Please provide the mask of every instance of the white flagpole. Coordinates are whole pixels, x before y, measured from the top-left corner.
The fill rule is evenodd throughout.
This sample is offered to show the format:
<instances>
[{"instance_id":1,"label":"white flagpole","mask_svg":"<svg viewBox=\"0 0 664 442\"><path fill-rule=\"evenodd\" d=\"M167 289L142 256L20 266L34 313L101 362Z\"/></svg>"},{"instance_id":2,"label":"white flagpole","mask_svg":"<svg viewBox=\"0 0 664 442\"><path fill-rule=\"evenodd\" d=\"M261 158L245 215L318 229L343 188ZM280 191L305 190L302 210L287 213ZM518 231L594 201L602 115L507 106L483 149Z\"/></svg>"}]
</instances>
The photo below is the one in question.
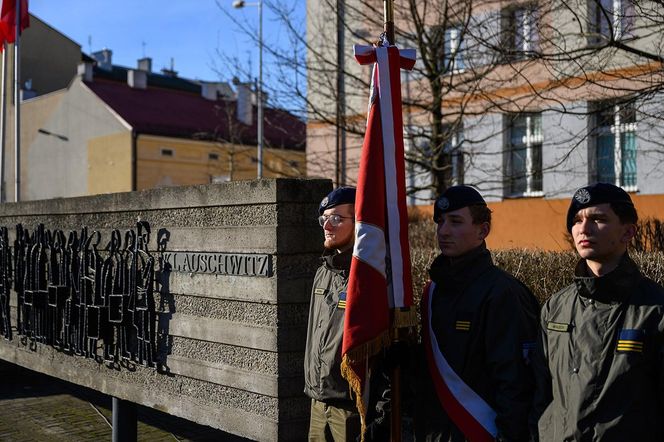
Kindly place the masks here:
<instances>
[{"instance_id":1,"label":"white flagpole","mask_svg":"<svg viewBox=\"0 0 664 442\"><path fill-rule=\"evenodd\" d=\"M14 128L15 132L15 173L14 188L15 200L16 202L20 201L20 93L21 89L20 84L20 52L19 48L20 30L20 19L21 15L20 6L21 0L16 0L15 40L14 47L14 94L15 116Z\"/></svg>"},{"instance_id":2,"label":"white flagpole","mask_svg":"<svg viewBox=\"0 0 664 442\"><path fill-rule=\"evenodd\" d=\"M6 200L5 165L6 125L7 101L7 64L8 58L7 53L8 47L4 42L3 44L3 51L1 92L2 102L0 106L0 203L4 203Z\"/></svg>"}]
</instances>

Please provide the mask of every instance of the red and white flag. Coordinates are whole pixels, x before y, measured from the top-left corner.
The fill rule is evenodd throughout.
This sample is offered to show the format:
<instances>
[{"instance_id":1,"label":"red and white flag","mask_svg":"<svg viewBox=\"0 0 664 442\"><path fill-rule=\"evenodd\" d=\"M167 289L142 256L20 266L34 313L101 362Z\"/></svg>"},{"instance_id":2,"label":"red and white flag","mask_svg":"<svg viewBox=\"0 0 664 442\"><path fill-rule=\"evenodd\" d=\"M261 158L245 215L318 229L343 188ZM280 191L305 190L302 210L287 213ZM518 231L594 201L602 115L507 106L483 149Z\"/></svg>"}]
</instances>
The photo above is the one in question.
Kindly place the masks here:
<instances>
[{"instance_id":1,"label":"red and white flag","mask_svg":"<svg viewBox=\"0 0 664 442\"><path fill-rule=\"evenodd\" d=\"M16 0L3 0L0 15L0 51L4 43L14 43L16 39L15 31L16 27L17 14L16 7ZM20 33L29 26L28 0L20 0Z\"/></svg>"},{"instance_id":2,"label":"red and white flag","mask_svg":"<svg viewBox=\"0 0 664 442\"><path fill-rule=\"evenodd\" d=\"M390 328L398 325L401 309L412 306L412 293L405 183L405 169L400 75L400 68L411 70L415 63L415 50L400 50L394 46L355 46L355 57L360 64L373 64L372 80L367 127L361 154L355 206L355 240L348 287L342 350L342 373L355 394L364 432L367 401L369 374L368 359L390 343Z\"/></svg>"}]
</instances>

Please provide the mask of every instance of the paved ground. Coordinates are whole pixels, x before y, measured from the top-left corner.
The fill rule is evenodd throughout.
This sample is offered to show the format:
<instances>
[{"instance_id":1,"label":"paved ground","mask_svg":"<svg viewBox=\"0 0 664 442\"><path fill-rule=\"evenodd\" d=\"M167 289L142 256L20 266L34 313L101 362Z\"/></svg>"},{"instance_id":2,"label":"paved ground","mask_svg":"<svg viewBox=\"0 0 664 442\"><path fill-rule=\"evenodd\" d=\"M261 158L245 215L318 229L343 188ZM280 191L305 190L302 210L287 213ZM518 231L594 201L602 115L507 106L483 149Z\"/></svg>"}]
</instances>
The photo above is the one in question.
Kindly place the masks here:
<instances>
[{"instance_id":1,"label":"paved ground","mask_svg":"<svg viewBox=\"0 0 664 442\"><path fill-rule=\"evenodd\" d=\"M110 397L76 385L0 362L0 441L22 442L45 441L51 442L68 441L96 441L111 440L112 405ZM138 406L138 441L217 441L238 442L247 440L145 407Z\"/></svg>"}]
</instances>

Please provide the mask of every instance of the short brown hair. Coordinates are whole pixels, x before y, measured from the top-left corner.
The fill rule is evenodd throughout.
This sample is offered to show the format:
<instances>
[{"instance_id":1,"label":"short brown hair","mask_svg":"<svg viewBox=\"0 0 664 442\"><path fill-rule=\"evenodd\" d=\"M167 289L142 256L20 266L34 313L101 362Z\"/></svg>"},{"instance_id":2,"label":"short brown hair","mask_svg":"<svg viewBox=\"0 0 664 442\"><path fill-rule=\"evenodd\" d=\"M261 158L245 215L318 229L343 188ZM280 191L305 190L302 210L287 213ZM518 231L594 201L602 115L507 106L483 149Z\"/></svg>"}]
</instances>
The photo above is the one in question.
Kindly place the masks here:
<instances>
[{"instance_id":1,"label":"short brown hair","mask_svg":"<svg viewBox=\"0 0 664 442\"><path fill-rule=\"evenodd\" d=\"M612 209L619 219L622 224L636 224L638 221L638 215L636 210L634 206L630 204L626 204L619 202L610 202L609 204Z\"/></svg>"},{"instance_id":2,"label":"short brown hair","mask_svg":"<svg viewBox=\"0 0 664 442\"><path fill-rule=\"evenodd\" d=\"M477 224L476 225L485 223L485 222L491 225L491 215L492 211L484 204L474 204L468 206L473 224Z\"/></svg>"}]
</instances>

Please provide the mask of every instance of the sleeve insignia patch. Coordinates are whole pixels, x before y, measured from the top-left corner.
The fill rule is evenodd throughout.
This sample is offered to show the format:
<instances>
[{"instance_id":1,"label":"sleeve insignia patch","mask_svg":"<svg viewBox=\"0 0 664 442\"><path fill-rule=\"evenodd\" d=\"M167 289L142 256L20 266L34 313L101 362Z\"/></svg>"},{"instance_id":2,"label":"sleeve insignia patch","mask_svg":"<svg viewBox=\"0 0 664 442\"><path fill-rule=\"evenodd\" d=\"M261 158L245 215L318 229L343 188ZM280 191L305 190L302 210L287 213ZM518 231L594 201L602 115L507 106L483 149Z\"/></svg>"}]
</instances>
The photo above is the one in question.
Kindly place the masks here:
<instances>
[{"instance_id":1,"label":"sleeve insignia patch","mask_svg":"<svg viewBox=\"0 0 664 442\"><path fill-rule=\"evenodd\" d=\"M472 314L468 313L460 312L457 317L454 324L455 330L459 331L463 331L465 332L470 331L471 325Z\"/></svg>"},{"instance_id":2,"label":"sleeve insignia patch","mask_svg":"<svg viewBox=\"0 0 664 442\"><path fill-rule=\"evenodd\" d=\"M341 309L345 309L346 307L346 292L340 292L339 295L339 300L337 306L337 307Z\"/></svg>"},{"instance_id":3,"label":"sleeve insignia patch","mask_svg":"<svg viewBox=\"0 0 664 442\"><path fill-rule=\"evenodd\" d=\"M632 329L624 329L619 332L616 350L619 353L642 353L644 346L644 339L645 335L644 330Z\"/></svg>"}]
</instances>

